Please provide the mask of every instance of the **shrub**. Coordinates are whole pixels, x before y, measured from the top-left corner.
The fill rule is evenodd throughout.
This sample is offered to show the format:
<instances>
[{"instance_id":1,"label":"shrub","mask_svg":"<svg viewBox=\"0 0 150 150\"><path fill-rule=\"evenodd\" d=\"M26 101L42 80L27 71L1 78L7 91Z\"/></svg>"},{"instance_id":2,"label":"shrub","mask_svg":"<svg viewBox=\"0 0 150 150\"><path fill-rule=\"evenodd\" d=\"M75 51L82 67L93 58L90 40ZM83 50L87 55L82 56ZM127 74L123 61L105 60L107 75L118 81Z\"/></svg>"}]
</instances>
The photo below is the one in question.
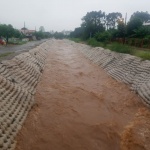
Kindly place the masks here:
<instances>
[{"instance_id":1,"label":"shrub","mask_svg":"<svg viewBox=\"0 0 150 150\"><path fill-rule=\"evenodd\" d=\"M93 47L97 47L101 46L101 43L99 42L94 38L90 38L89 40L88 38L87 44L93 46Z\"/></svg>"},{"instance_id":2,"label":"shrub","mask_svg":"<svg viewBox=\"0 0 150 150\"><path fill-rule=\"evenodd\" d=\"M135 51L135 56L137 56L143 59L144 60L150 60L150 52L148 51Z\"/></svg>"},{"instance_id":3,"label":"shrub","mask_svg":"<svg viewBox=\"0 0 150 150\"><path fill-rule=\"evenodd\" d=\"M150 40L150 35L146 35L148 36L145 36L145 38Z\"/></svg>"},{"instance_id":4,"label":"shrub","mask_svg":"<svg viewBox=\"0 0 150 150\"><path fill-rule=\"evenodd\" d=\"M79 38L71 38L69 39L77 43L79 43L83 41Z\"/></svg>"},{"instance_id":5,"label":"shrub","mask_svg":"<svg viewBox=\"0 0 150 150\"><path fill-rule=\"evenodd\" d=\"M107 31L101 33L99 32L95 34L95 38L97 41L104 42L109 41L111 37L111 34Z\"/></svg>"},{"instance_id":6,"label":"shrub","mask_svg":"<svg viewBox=\"0 0 150 150\"><path fill-rule=\"evenodd\" d=\"M132 52L131 46L130 48L129 46L118 43L112 43L108 48L113 51L119 52L120 53L124 53L131 54Z\"/></svg>"}]
</instances>

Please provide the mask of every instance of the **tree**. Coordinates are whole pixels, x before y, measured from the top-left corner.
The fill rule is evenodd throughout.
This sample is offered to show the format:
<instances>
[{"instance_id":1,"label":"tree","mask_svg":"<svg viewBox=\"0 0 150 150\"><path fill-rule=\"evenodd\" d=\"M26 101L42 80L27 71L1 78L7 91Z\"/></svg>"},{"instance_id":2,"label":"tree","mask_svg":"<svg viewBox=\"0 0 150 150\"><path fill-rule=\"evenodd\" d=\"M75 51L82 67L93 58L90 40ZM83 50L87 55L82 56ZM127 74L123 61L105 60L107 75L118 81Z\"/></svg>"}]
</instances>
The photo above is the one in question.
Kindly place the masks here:
<instances>
[{"instance_id":1,"label":"tree","mask_svg":"<svg viewBox=\"0 0 150 150\"><path fill-rule=\"evenodd\" d=\"M118 12L111 12L113 13L109 13L106 17L106 23L107 29L111 28L115 29L117 21L122 18L122 14Z\"/></svg>"},{"instance_id":2,"label":"tree","mask_svg":"<svg viewBox=\"0 0 150 150\"><path fill-rule=\"evenodd\" d=\"M142 23L147 22L149 19L150 21L150 14L147 12L142 12L136 11L138 12L134 12L131 16L130 20L132 20L136 18L140 19Z\"/></svg>"},{"instance_id":3,"label":"tree","mask_svg":"<svg viewBox=\"0 0 150 150\"><path fill-rule=\"evenodd\" d=\"M8 39L11 37L13 37L15 29L14 29L12 25L8 24L10 25L3 24L0 24L0 36L2 36L6 38L6 42L8 43Z\"/></svg>"},{"instance_id":4,"label":"tree","mask_svg":"<svg viewBox=\"0 0 150 150\"><path fill-rule=\"evenodd\" d=\"M45 32L45 28L42 26L40 26L39 31L44 32Z\"/></svg>"},{"instance_id":5,"label":"tree","mask_svg":"<svg viewBox=\"0 0 150 150\"><path fill-rule=\"evenodd\" d=\"M118 26L117 30L118 28L117 33L117 37L121 38L125 38L126 32L126 30L124 22L118 24Z\"/></svg>"},{"instance_id":6,"label":"tree","mask_svg":"<svg viewBox=\"0 0 150 150\"><path fill-rule=\"evenodd\" d=\"M110 32L106 31L100 33L98 32L94 35L96 36L94 36L97 41L102 42L106 42L110 40L111 36Z\"/></svg>"},{"instance_id":7,"label":"tree","mask_svg":"<svg viewBox=\"0 0 150 150\"><path fill-rule=\"evenodd\" d=\"M83 35L85 39L90 38L88 37L93 37L96 32L103 32L105 29L105 12L102 12L101 10L99 11L95 11L89 12L82 18L82 22L81 26L83 29L84 33Z\"/></svg>"},{"instance_id":8,"label":"tree","mask_svg":"<svg viewBox=\"0 0 150 150\"><path fill-rule=\"evenodd\" d=\"M127 25L127 32L128 36L133 36L134 32L134 30L138 29L138 28L142 27L142 23L143 24L141 20L142 19L137 18L134 18L130 19L130 20Z\"/></svg>"},{"instance_id":9,"label":"tree","mask_svg":"<svg viewBox=\"0 0 150 150\"><path fill-rule=\"evenodd\" d=\"M76 27L74 31L70 33L70 37L78 38L82 38L83 34L83 28L82 27L78 27L77 29Z\"/></svg>"},{"instance_id":10,"label":"tree","mask_svg":"<svg viewBox=\"0 0 150 150\"><path fill-rule=\"evenodd\" d=\"M55 32L54 35L55 38L58 39L63 39L65 37L63 33L61 32Z\"/></svg>"},{"instance_id":11,"label":"tree","mask_svg":"<svg viewBox=\"0 0 150 150\"><path fill-rule=\"evenodd\" d=\"M150 35L150 28L145 26L143 26L139 28L134 30L134 32L133 36L137 38L144 38Z\"/></svg>"},{"instance_id":12,"label":"tree","mask_svg":"<svg viewBox=\"0 0 150 150\"><path fill-rule=\"evenodd\" d=\"M20 30L14 29L13 37L14 36L16 38L21 38L22 35L21 34L19 31Z\"/></svg>"}]
</instances>

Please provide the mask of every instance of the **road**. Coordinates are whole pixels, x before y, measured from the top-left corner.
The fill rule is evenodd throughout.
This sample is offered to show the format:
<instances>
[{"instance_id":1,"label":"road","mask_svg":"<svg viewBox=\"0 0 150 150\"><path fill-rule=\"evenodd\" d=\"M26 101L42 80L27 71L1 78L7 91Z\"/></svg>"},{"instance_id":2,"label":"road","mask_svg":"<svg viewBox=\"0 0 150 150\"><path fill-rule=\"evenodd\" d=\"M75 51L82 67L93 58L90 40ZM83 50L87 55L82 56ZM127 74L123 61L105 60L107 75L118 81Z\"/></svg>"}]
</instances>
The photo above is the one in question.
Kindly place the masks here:
<instances>
[{"instance_id":1,"label":"road","mask_svg":"<svg viewBox=\"0 0 150 150\"><path fill-rule=\"evenodd\" d=\"M6 56L0 57L0 62L1 60L10 59L17 55L21 53L29 50L39 45L45 41L47 40L41 40L39 41L32 41L25 43L27 44L19 45L15 45L1 46L0 44L0 55L6 54Z\"/></svg>"},{"instance_id":2,"label":"road","mask_svg":"<svg viewBox=\"0 0 150 150\"><path fill-rule=\"evenodd\" d=\"M35 105L29 114L20 133L17 138L18 143L16 150L121 150L146 150L150 149L149 139L150 137L150 126L149 122L150 112L141 102L141 100L135 93L131 92L128 86L113 79L101 68L97 66L84 57L82 53L80 52L81 44L75 44L66 40L54 40L52 44L49 45L49 53L46 62L45 69L40 82L38 85L35 97Z\"/></svg>"}]
</instances>

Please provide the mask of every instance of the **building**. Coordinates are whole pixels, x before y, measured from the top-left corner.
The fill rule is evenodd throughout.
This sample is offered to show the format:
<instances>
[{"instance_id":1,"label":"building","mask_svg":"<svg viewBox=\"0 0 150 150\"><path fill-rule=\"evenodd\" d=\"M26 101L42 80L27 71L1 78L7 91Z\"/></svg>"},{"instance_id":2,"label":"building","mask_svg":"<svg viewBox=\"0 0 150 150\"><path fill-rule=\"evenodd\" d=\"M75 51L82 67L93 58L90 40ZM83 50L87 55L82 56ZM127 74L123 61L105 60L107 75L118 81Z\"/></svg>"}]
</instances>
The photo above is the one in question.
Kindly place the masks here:
<instances>
[{"instance_id":1,"label":"building","mask_svg":"<svg viewBox=\"0 0 150 150\"><path fill-rule=\"evenodd\" d=\"M23 27L23 29L22 27L20 31L24 36L25 34L26 38L28 38L30 40L35 40L35 36L33 34L37 31L35 30L28 30L27 28Z\"/></svg>"},{"instance_id":2,"label":"building","mask_svg":"<svg viewBox=\"0 0 150 150\"><path fill-rule=\"evenodd\" d=\"M19 31L26 36L32 36L33 34L34 33L37 31L33 30L28 30L28 29L24 27Z\"/></svg>"},{"instance_id":3,"label":"building","mask_svg":"<svg viewBox=\"0 0 150 150\"><path fill-rule=\"evenodd\" d=\"M150 28L150 20L148 21L143 23L144 26L149 26Z\"/></svg>"}]
</instances>

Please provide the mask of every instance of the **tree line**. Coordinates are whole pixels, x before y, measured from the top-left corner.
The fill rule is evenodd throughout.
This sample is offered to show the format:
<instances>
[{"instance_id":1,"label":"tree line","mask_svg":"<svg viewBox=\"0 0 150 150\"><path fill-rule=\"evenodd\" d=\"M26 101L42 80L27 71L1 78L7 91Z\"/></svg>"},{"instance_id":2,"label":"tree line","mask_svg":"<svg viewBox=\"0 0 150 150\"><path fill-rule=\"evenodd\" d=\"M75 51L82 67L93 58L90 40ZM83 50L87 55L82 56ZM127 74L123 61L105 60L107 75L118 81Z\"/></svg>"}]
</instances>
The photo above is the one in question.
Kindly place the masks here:
<instances>
[{"instance_id":1,"label":"tree line","mask_svg":"<svg viewBox=\"0 0 150 150\"><path fill-rule=\"evenodd\" d=\"M0 37L4 37L5 38L7 43L8 43L8 39L12 37L19 38L21 38L22 35L20 34L22 33L18 32L20 31L14 28L13 27L10 23L9 25L4 24L0 24Z\"/></svg>"},{"instance_id":2,"label":"tree line","mask_svg":"<svg viewBox=\"0 0 150 150\"><path fill-rule=\"evenodd\" d=\"M5 38L6 42L8 43L9 38L15 38L22 39L27 37L17 29L15 29L11 24L5 25L7 24L0 24L0 38ZM35 33L33 33L33 37L34 35L37 39L50 38L52 36L49 32L45 32L40 30L39 31L35 31Z\"/></svg>"},{"instance_id":3,"label":"tree line","mask_svg":"<svg viewBox=\"0 0 150 150\"><path fill-rule=\"evenodd\" d=\"M8 25L4 24L0 24L0 38L3 37L1 38L5 38L7 43L8 43L8 39L14 37L12 38L17 38L22 39L27 37L17 29L16 29L10 24ZM53 38L51 37L58 39L68 38L68 34L67 32L69 31L57 32L52 32L54 33L49 32L45 32L45 30L43 26L42 25L39 29L39 31L35 31L32 35L36 37L37 40L42 39L49 38Z\"/></svg>"},{"instance_id":4,"label":"tree line","mask_svg":"<svg viewBox=\"0 0 150 150\"><path fill-rule=\"evenodd\" d=\"M130 18L128 22L125 21L127 20L123 18L121 13L119 12L114 12L107 14L104 12L100 10L101 11L93 11L89 12L84 16L82 18L82 23L80 27L75 28L75 29L72 33L71 31L70 37L77 38L81 38L85 40L89 39L87 38L93 38L93 37L98 41L102 41L100 42L106 41L111 38L111 39L116 38L123 38L127 37L132 38L149 38L150 40L150 27L146 26L143 26L143 23L149 21L150 19L150 14L147 12L140 12L138 11L133 13Z\"/></svg>"}]
</instances>

